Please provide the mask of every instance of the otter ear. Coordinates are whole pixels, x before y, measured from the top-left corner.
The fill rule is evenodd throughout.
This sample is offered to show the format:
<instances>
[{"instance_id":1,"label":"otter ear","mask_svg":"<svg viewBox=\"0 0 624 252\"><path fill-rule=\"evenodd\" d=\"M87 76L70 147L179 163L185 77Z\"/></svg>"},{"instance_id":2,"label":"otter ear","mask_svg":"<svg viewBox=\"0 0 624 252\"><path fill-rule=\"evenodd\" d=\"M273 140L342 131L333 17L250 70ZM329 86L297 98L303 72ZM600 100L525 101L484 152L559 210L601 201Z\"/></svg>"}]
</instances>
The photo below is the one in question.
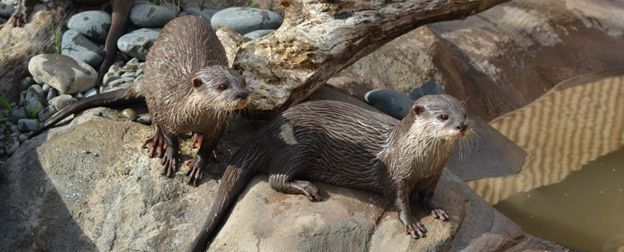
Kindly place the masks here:
<instances>
[{"instance_id":1,"label":"otter ear","mask_svg":"<svg viewBox=\"0 0 624 252\"><path fill-rule=\"evenodd\" d=\"M192 81L193 86L197 88L198 87L202 85L203 83L203 81L199 78L194 78Z\"/></svg>"},{"instance_id":2,"label":"otter ear","mask_svg":"<svg viewBox=\"0 0 624 252\"><path fill-rule=\"evenodd\" d=\"M420 116L425 110L426 109L422 106L419 105L415 107L414 112L415 110L416 115L419 115Z\"/></svg>"}]
</instances>

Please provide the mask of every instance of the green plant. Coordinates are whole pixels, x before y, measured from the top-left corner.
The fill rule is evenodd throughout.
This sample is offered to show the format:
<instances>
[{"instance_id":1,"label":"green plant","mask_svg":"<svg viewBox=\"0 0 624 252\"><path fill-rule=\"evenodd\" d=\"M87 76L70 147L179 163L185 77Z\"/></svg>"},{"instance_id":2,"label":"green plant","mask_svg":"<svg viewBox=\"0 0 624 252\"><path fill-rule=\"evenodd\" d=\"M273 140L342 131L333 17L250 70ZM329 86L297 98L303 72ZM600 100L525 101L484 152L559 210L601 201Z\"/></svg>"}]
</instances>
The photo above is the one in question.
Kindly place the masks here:
<instances>
[{"instance_id":1,"label":"green plant","mask_svg":"<svg viewBox=\"0 0 624 252\"><path fill-rule=\"evenodd\" d=\"M257 4L259 0L255 0L251 3L250 7L254 7L255 5L256 4Z\"/></svg>"},{"instance_id":2,"label":"green plant","mask_svg":"<svg viewBox=\"0 0 624 252\"><path fill-rule=\"evenodd\" d=\"M58 52L58 54L62 53L60 51L61 43L59 43L58 35L54 25L52 21L50 21L52 28L55 40L57 54Z\"/></svg>"},{"instance_id":3,"label":"green plant","mask_svg":"<svg viewBox=\"0 0 624 252\"><path fill-rule=\"evenodd\" d=\"M0 122L6 121L11 119L9 118L0 118Z\"/></svg>"},{"instance_id":4,"label":"green plant","mask_svg":"<svg viewBox=\"0 0 624 252\"><path fill-rule=\"evenodd\" d=\"M2 97L0 99L0 103L1 101L4 106L4 107L8 109L9 113L12 114L13 112L13 111L10 105L9 104L8 100L6 98L3 93L1 93Z\"/></svg>"},{"instance_id":5,"label":"green plant","mask_svg":"<svg viewBox=\"0 0 624 252\"><path fill-rule=\"evenodd\" d=\"M30 104L27 110L27 116L31 118L35 118L37 111L41 103L38 103L32 112L30 109L31 108Z\"/></svg>"}]
</instances>

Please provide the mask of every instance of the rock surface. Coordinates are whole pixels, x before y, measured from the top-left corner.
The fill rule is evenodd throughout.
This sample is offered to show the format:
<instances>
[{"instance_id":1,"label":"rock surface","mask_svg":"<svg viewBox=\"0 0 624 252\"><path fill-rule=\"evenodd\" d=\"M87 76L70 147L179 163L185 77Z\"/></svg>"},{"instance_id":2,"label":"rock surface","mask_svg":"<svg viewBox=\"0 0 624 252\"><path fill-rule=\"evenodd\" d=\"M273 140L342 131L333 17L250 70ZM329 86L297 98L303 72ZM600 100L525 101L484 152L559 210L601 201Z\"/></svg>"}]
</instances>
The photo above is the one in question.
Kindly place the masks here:
<instances>
[{"instance_id":1,"label":"rock surface","mask_svg":"<svg viewBox=\"0 0 624 252\"><path fill-rule=\"evenodd\" d=\"M74 30L89 38L93 39L97 41L105 41L112 22L111 15L105 11L97 10L91 11L86 11L78 13L72 16L67 23L67 27L72 30Z\"/></svg>"},{"instance_id":2,"label":"rock surface","mask_svg":"<svg viewBox=\"0 0 624 252\"><path fill-rule=\"evenodd\" d=\"M103 60L103 52L96 44L92 42L77 31L73 30L68 30L64 32L62 39L62 43L65 43L61 47L61 54L73 57L90 65L95 68L99 67Z\"/></svg>"},{"instance_id":3,"label":"rock surface","mask_svg":"<svg viewBox=\"0 0 624 252\"><path fill-rule=\"evenodd\" d=\"M95 69L89 65L66 55L52 54L44 54L35 56L31 59L28 65L28 69L37 83L46 83L62 93L69 94L73 94L91 89L95 86L95 81L98 75Z\"/></svg>"},{"instance_id":4,"label":"rock surface","mask_svg":"<svg viewBox=\"0 0 624 252\"><path fill-rule=\"evenodd\" d=\"M221 27L225 27L237 33L244 34L257 30L270 29L275 29L279 28L283 21L282 17L271 11L247 7L232 7L219 11L213 15L210 22L214 29L217 29Z\"/></svg>"},{"instance_id":5,"label":"rock surface","mask_svg":"<svg viewBox=\"0 0 624 252\"><path fill-rule=\"evenodd\" d=\"M234 118L220 143L225 153L220 164L209 164L201 184L196 188L186 185L183 173L188 168L184 166L171 178L160 176L160 160L148 158L146 152L139 147L152 132L151 127L135 123L119 122L126 119L120 112L103 108L87 110L68 125L55 128L26 142L7 162L0 171L0 188L7 197L0 197L0 229L2 246L14 251L33 250L66 251L96 250L101 251L186 251L209 213L224 167L239 146L262 126L265 122ZM452 219L444 223L424 214L420 204L412 204L413 214L424 223L429 232L424 239L414 240L404 234L404 227L398 220L395 210L385 202L384 197L363 191L342 188L315 182L324 198L322 202L309 202L304 196L282 194L270 189L265 175L253 179L239 199L226 222L211 246L210 251L357 251L459 251L463 249L479 251L538 249L567 251L562 246L526 234L515 224L492 208L454 174L445 171L434 198L451 213ZM181 144L182 161L192 158L191 138L183 138ZM95 111L101 112L102 116L94 116Z\"/></svg>"},{"instance_id":6,"label":"rock surface","mask_svg":"<svg viewBox=\"0 0 624 252\"><path fill-rule=\"evenodd\" d=\"M145 62L145 57L149 50L156 40L159 34L162 29L158 28L142 28L129 33L122 36L118 39L117 44L119 50L131 56L139 59Z\"/></svg>"},{"instance_id":7,"label":"rock surface","mask_svg":"<svg viewBox=\"0 0 624 252\"><path fill-rule=\"evenodd\" d=\"M175 18L177 16L173 12L166 7L162 6L147 4L137 5L133 7L129 15L129 19L130 23L136 26L146 28L154 27L161 28L168 22Z\"/></svg>"}]
</instances>

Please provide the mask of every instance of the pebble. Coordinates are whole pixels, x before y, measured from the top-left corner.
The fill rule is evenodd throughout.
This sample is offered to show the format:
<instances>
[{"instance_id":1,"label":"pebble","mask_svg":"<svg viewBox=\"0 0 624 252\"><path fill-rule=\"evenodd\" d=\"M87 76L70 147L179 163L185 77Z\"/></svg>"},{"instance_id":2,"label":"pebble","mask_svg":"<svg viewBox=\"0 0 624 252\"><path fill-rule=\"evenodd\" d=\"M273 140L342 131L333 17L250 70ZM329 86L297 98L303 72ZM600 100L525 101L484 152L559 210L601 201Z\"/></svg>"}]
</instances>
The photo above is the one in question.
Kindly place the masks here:
<instances>
[{"instance_id":1,"label":"pebble","mask_svg":"<svg viewBox=\"0 0 624 252\"><path fill-rule=\"evenodd\" d=\"M55 97L58 96L58 92L55 89L51 88L50 88L47 94L46 100L51 101L49 100Z\"/></svg>"},{"instance_id":2,"label":"pebble","mask_svg":"<svg viewBox=\"0 0 624 252\"><path fill-rule=\"evenodd\" d=\"M8 155L12 155L17 149L19 147L20 143L17 137L12 135L10 135L6 137L6 141L5 150Z\"/></svg>"},{"instance_id":3,"label":"pebble","mask_svg":"<svg viewBox=\"0 0 624 252\"><path fill-rule=\"evenodd\" d=\"M108 86L109 88L113 88L125 83L132 82L136 79L134 78L122 78L118 79L109 83Z\"/></svg>"},{"instance_id":4,"label":"pebble","mask_svg":"<svg viewBox=\"0 0 624 252\"><path fill-rule=\"evenodd\" d=\"M158 28L143 28L124 35L118 39L117 44L120 51L138 59L144 61L149 49L153 44L156 40L159 34L162 29Z\"/></svg>"},{"instance_id":5,"label":"pebble","mask_svg":"<svg viewBox=\"0 0 624 252\"><path fill-rule=\"evenodd\" d=\"M1 10L0 8L0 17L5 18L3 19L8 19L10 17L11 13L7 12L3 7Z\"/></svg>"},{"instance_id":6,"label":"pebble","mask_svg":"<svg viewBox=\"0 0 624 252\"><path fill-rule=\"evenodd\" d=\"M20 134L18 138L19 142L22 143L28 139L28 136L24 134Z\"/></svg>"},{"instance_id":7,"label":"pebble","mask_svg":"<svg viewBox=\"0 0 624 252\"><path fill-rule=\"evenodd\" d=\"M78 100L82 99L83 97L84 99L84 94L81 92L77 93L72 97Z\"/></svg>"},{"instance_id":8,"label":"pebble","mask_svg":"<svg viewBox=\"0 0 624 252\"><path fill-rule=\"evenodd\" d=\"M63 35L62 39L62 43L64 43L61 48L61 54L73 57L74 58L86 63L95 68L99 68L99 67L103 61L103 57L104 53L99 47L77 31L73 30L67 30Z\"/></svg>"},{"instance_id":9,"label":"pebble","mask_svg":"<svg viewBox=\"0 0 624 252\"><path fill-rule=\"evenodd\" d=\"M42 87L43 92L48 93L51 87L51 86L47 84L43 84Z\"/></svg>"},{"instance_id":10,"label":"pebble","mask_svg":"<svg viewBox=\"0 0 624 252\"><path fill-rule=\"evenodd\" d=\"M38 113L37 117L40 122L44 122L50 117L57 112L57 111L53 105L49 105Z\"/></svg>"},{"instance_id":11,"label":"pebble","mask_svg":"<svg viewBox=\"0 0 624 252\"><path fill-rule=\"evenodd\" d=\"M133 7L129 15L129 19L130 23L136 26L145 28L154 27L163 27L167 23L176 17L176 14L174 13L166 7L154 5L146 5L138 5Z\"/></svg>"},{"instance_id":12,"label":"pebble","mask_svg":"<svg viewBox=\"0 0 624 252\"><path fill-rule=\"evenodd\" d=\"M103 113L100 111L98 111L93 114L96 116L103 116Z\"/></svg>"},{"instance_id":13,"label":"pebble","mask_svg":"<svg viewBox=\"0 0 624 252\"><path fill-rule=\"evenodd\" d=\"M3 8L10 14L12 14L14 11L14 1L5 1L6 7Z\"/></svg>"},{"instance_id":14,"label":"pebble","mask_svg":"<svg viewBox=\"0 0 624 252\"><path fill-rule=\"evenodd\" d=\"M58 111L60 111L73 103L73 97L70 95L64 94L57 97L54 105L55 105L55 109Z\"/></svg>"},{"instance_id":15,"label":"pebble","mask_svg":"<svg viewBox=\"0 0 624 252\"><path fill-rule=\"evenodd\" d=\"M39 123L38 119L20 119L18 122L18 126L17 128L22 132L24 132L33 131L37 129L39 125Z\"/></svg>"},{"instance_id":16,"label":"pebble","mask_svg":"<svg viewBox=\"0 0 624 252\"><path fill-rule=\"evenodd\" d=\"M32 77L27 77L23 79L22 79L19 84L18 87L18 91L21 92L28 89L31 85L35 83Z\"/></svg>"},{"instance_id":17,"label":"pebble","mask_svg":"<svg viewBox=\"0 0 624 252\"><path fill-rule=\"evenodd\" d=\"M131 108L127 108L122 111L122 114L127 117L134 116L138 115L137 114L136 111Z\"/></svg>"},{"instance_id":18,"label":"pebble","mask_svg":"<svg viewBox=\"0 0 624 252\"><path fill-rule=\"evenodd\" d=\"M126 121L129 122L136 122L137 118L137 115L131 115L131 117L130 115Z\"/></svg>"},{"instance_id":19,"label":"pebble","mask_svg":"<svg viewBox=\"0 0 624 252\"><path fill-rule=\"evenodd\" d=\"M121 68L121 72L126 72L135 71L137 70L140 64L139 59L137 58L132 58Z\"/></svg>"},{"instance_id":20,"label":"pebble","mask_svg":"<svg viewBox=\"0 0 624 252\"><path fill-rule=\"evenodd\" d=\"M44 105L45 100L46 102L46 97L44 92L41 86L37 85L31 85L26 92L25 98L23 102L23 103L20 104L28 110L26 111L33 111L36 109L34 108L43 107Z\"/></svg>"},{"instance_id":21,"label":"pebble","mask_svg":"<svg viewBox=\"0 0 624 252\"><path fill-rule=\"evenodd\" d=\"M13 125L9 127L9 130L13 133L18 133L20 132L18 127L17 125Z\"/></svg>"},{"instance_id":22,"label":"pebble","mask_svg":"<svg viewBox=\"0 0 624 252\"><path fill-rule=\"evenodd\" d=\"M11 115L10 120L13 124L18 122L21 119L27 118L25 109L22 107L18 108L20 109L14 109L12 114ZM6 126L10 126L12 125L8 125Z\"/></svg>"},{"instance_id":23,"label":"pebble","mask_svg":"<svg viewBox=\"0 0 624 252\"><path fill-rule=\"evenodd\" d=\"M140 116L136 121L143 124L150 125L151 123L151 117L148 115L143 115L145 116Z\"/></svg>"},{"instance_id":24,"label":"pebble","mask_svg":"<svg viewBox=\"0 0 624 252\"><path fill-rule=\"evenodd\" d=\"M401 119L407 115L411 107L413 100L406 95L400 92L394 90L384 89L378 89L367 92L364 97L366 101L374 107L387 114L397 119Z\"/></svg>"},{"instance_id":25,"label":"pebble","mask_svg":"<svg viewBox=\"0 0 624 252\"><path fill-rule=\"evenodd\" d=\"M97 89L93 88L85 92L84 96L85 98L93 96L98 94L97 91Z\"/></svg>"},{"instance_id":26,"label":"pebble","mask_svg":"<svg viewBox=\"0 0 624 252\"><path fill-rule=\"evenodd\" d=\"M112 65L109 69L107 73L103 76L103 79L102 86L108 86L109 83L120 78L121 68L120 66L116 65Z\"/></svg>"},{"instance_id":27,"label":"pebble","mask_svg":"<svg viewBox=\"0 0 624 252\"><path fill-rule=\"evenodd\" d=\"M4 124L8 127L12 126L14 124L10 121L4 121L5 123Z\"/></svg>"},{"instance_id":28,"label":"pebble","mask_svg":"<svg viewBox=\"0 0 624 252\"><path fill-rule=\"evenodd\" d=\"M0 24L6 23L8 20L4 18L0 17ZM0 162L0 163L4 163L2 162Z\"/></svg>"},{"instance_id":29,"label":"pebble","mask_svg":"<svg viewBox=\"0 0 624 252\"><path fill-rule=\"evenodd\" d=\"M260 38L269 34L274 31L276 31L273 29L265 29L261 30L258 30L247 33L243 35L243 36L253 40L254 39Z\"/></svg>"},{"instance_id":30,"label":"pebble","mask_svg":"<svg viewBox=\"0 0 624 252\"><path fill-rule=\"evenodd\" d=\"M280 27L283 21L283 18L277 14L271 11L247 7L231 7L221 10L213 15L210 22L215 30L222 27L226 27L233 31L244 34L257 30L270 29L276 29Z\"/></svg>"},{"instance_id":31,"label":"pebble","mask_svg":"<svg viewBox=\"0 0 624 252\"><path fill-rule=\"evenodd\" d=\"M98 75L96 70L88 64L65 55L55 54L41 54L31 58L28 65L28 70L36 82L41 83L46 83L53 87L62 93L70 94L74 94L78 92L83 92L94 87L96 79Z\"/></svg>"},{"instance_id":32,"label":"pebble","mask_svg":"<svg viewBox=\"0 0 624 252\"><path fill-rule=\"evenodd\" d=\"M161 6L162 6L172 11L173 11L174 14L178 14L180 11L180 9L177 4L174 4L170 2L164 1L165 2L161 2Z\"/></svg>"},{"instance_id":33,"label":"pebble","mask_svg":"<svg viewBox=\"0 0 624 252\"><path fill-rule=\"evenodd\" d=\"M78 13L72 16L67 23L67 27L72 30L74 30L87 37L93 39L97 41L105 41L109 30L111 26L112 19L110 14L104 11L100 10L94 10L90 11L86 11Z\"/></svg>"},{"instance_id":34,"label":"pebble","mask_svg":"<svg viewBox=\"0 0 624 252\"><path fill-rule=\"evenodd\" d=\"M198 9L198 10L200 9L198 5L192 2L189 3L188 2L185 6L184 4L184 10L188 11L190 9Z\"/></svg>"},{"instance_id":35,"label":"pebble","mask_svg":"<svg viewBox=\"0 0 624 252\"><path fill-rule=\"evenodd\" d=\"M445 91L437 80L432 79L421 86L421 87L413 89L412 91L408 92L408 95L411 99L416 100L421 97L425 95L445 94Z\"/></svg>"},{"instance_id":36,"label":"pebble","mask_svg":"<svg viewBox=\"0 0 624 252\"><path fill-rule=\"evenodd\" d=\"M121 74L121 78L136 78L137 74L137 72L127 72L122 75Z\"/></svg>"}]
</instances>

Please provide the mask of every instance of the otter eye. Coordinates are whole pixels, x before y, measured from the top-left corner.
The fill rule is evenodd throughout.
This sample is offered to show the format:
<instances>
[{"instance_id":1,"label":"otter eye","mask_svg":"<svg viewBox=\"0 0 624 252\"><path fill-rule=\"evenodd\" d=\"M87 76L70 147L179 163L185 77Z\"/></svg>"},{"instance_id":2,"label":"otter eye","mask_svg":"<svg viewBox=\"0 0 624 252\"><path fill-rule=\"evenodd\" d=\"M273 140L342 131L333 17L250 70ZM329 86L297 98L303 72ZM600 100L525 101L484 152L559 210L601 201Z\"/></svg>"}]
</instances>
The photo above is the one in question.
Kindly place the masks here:
<instances>
[{"instance_id":1,"label":"otter eye","mask_svg":"<svg viewBox=\"0 0 624 252\"><path fill-rule=\"evenodd\" d=\"M440 114L438 117L440 120L445 121L449 118L448 115L444 114Z\"/></svg>"},{"instance_id":2,"label":"otter eye","mask_svg":"<svg viewBox=\"0 0 624 252\"><path fill-rule=\"evenodd\" d=\"M219 90L226 90L228 87L228 85L224 84L220 84L218 87Z\"/></svg>"},{"instance_id":3,"label":"otter eye","mask_svg":"<svg viewBox=\"0 0 624 252\"><path fill-rule=\"evenodd\" d=\"M201 79L197 78L195 80L194 78L192 82L195 87L199 87L200 86L204 83L203 82Z\"/></svg>"}]
</instances>

